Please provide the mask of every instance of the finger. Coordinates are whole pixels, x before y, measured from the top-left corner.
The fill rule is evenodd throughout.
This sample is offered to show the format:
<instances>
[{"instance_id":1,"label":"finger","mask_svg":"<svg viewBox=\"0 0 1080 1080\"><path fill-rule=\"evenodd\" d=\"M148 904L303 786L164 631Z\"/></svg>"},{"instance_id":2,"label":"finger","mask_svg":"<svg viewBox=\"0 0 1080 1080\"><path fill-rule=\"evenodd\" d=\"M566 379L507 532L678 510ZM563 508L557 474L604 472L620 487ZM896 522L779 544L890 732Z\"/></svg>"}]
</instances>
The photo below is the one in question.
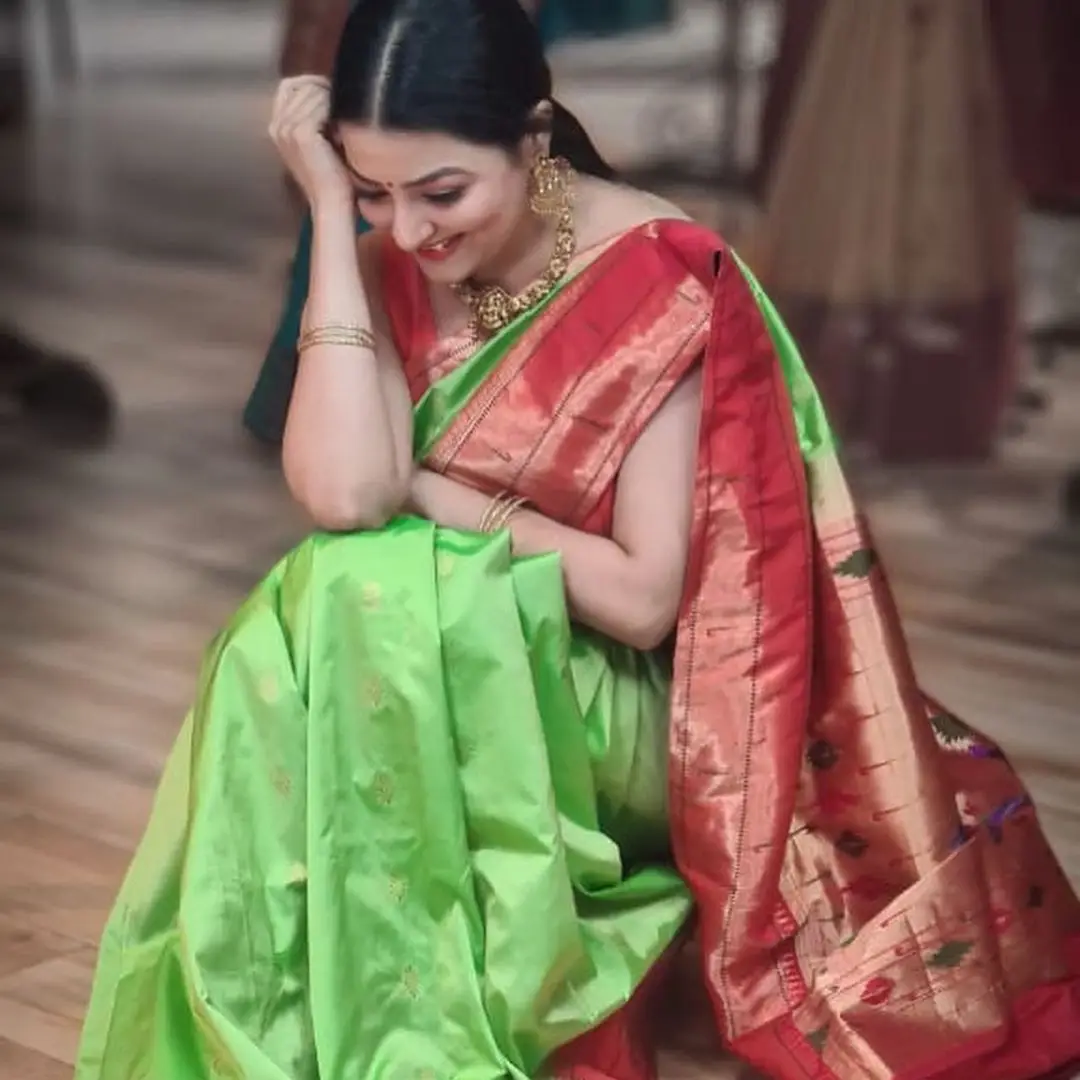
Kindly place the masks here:
<instances>
[{"instance_id":1,"label":"finger","mask_svg":"<svg viewBox=\"0 0 1080 1080\"><path fill-rule=\"evenodd\" d=\"M303 79L292 79L284 81L280 84L274 100L274 110L286 110L302 102L306 102L313 99L329 101L329 85L324 81L315 81Z\"/></svg>"},{"instance_id":2,"label":"finger","mask_svg":"<svg viewBox=\"0 0 1080 1080\"><path fill-rule=\"evenodd\" d=\"M328 111L329 105L329 85L327 81L318 77L294 77L280 81L274 96L271 109L271 123L280 123L300 109L306 108L309 101L323 101Z\"/></svg>"},{"instance_id":3,"label":"finger","mask_svg":"<svg viewBox=\"0 0 1080 1080\"><path fill-rule=\"evenodd\" d=\"M304 75L292 76L280 80L279 89L290 93L293 89L312 87L320 88L325 91L329 91L331 83L329 79L323 76L308 74Z\"/></svg>"},{"instance_id":4,"label":"finger","mask_svg":"<svg viewBox=\"0 0 1080 1080\"><path fill-rule=\"evenodd\" d=\"M319 93L301 92L285 100L276 114L277 120L282 126L293 127L306 123L312 123L316 126L324 124L329 115L329 103L325 96Z\"/></svg>"},{"instance_id":5,"label":"finger","mask_svg":"<svg viewBox=\"0 0 1080 1080\"><path fill-rule=\"evenodd\" d=\"M306 109L282 118L278 126L280 136L294 141L323 138L323 131L328 111L318 102L310 103Z\"/></svg>"},{"instance_id":6,"label":"finger","mask_svg":"<svg viewBox=\"0 0 1080 1080\"><path fill-rule=\"evenodd\" d=\"M275 141L303 139L320 134L325 126L325 117L322 111L318 109L314 109L307 113L302 113L298 115L290 114L273 118L269 126L271 136Z\"/></svg>"},{"instance_id":7,"label":"finger","mask_svg":"<svg viewBox=\"0 0 1080 1080\"><path fill-rule=\"evenodd\" d=\"M311 117L320 117L324 122L329 114L329 103L325 98L316 95L298 94L294 100L287 102L282 114L282 119L294 123L304 121Z\"/></svg>"}]
</instances>

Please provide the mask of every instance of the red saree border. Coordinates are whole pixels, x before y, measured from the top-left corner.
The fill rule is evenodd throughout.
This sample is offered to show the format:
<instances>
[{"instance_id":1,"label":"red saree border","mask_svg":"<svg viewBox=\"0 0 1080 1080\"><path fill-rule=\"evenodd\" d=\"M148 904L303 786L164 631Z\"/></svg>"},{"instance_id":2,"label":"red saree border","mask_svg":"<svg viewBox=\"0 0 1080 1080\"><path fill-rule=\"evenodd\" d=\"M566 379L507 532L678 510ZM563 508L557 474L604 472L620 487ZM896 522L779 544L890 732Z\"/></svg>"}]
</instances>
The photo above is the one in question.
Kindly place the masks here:
<instances>
[{"instance_id":1,"label":"red saree border","mask_svg":"<svg viewBox=\"0 0 1080 1080\"><path fill-rule=\"evenodd\" d=\"M672 279L682 268L665 264L663 252L647 233L634 233L571 282L528 331L449 430L430 461L434 468L466 476L480 476L492 451L505 462L500 484L552 509L555 517L575 525L583 523L613 481L626 451L676 383L701 355L707 331L709 292L683 272L674 289ZM516 435L519 429L542 430L541 437L524 446ZM619 269L634 264L642 271L631 280ZM545 425L529 422L545 415L552 419ZM574 484L562 479L573 472Z\"/></svg>"},{"instance_id":2,"label":"red saree border","mask_svg":"<svg viewBox=\"0 0 1080 1080\"><path fill-rule=\"evenodd\" d=\"M1057 1077L1067 1080L1080 1072L1080 1044L1074 1022L1080 1010L1080 985L1076 981L1037 987L1017 998L1004 1025L964 1044L961 1048L926 1065L895 1074L894 1080L1039 1080ZM793 1080L847 1080L825 1065L789 1014L739 1040L736 1050L768 1075ZM1072 945L1080 950L1080 939ZM1080 962L1073 968L1080 972Z\"/></svg>"},{"instance_id":3,"label":"red saree border","mask_svg":"<svg viewBox=\"0 0 1080 1080\"><path fill-rule=\"evenodd\" d=\"M1041 834L1028 798L999 751L920 694L886 580L877 569L869 533L845 487L836 458L814 459L812 499L795 419L773 338L747 282L732 260L721 260L706 358L702 425L687 591L678 630L672 710L671 827L678 866L690 884L697 903L705 978L721 1033L733 1051L780 1080L956 1080L977 1070L981 1080L1025 1080L1080 1055L1080 968L1075 961L1079 907ZM806 925L823 914L808 883L818 872L798 863L813 846L798 839L820 825L807 815L805 785L834 766L825 751L858 758L860 739L883 736L842 733L838 745L815 743L819 723L841 729L867 687L857 681L869 665L888 686L877 713L858 720L888 719L907 780L894 782L924 811L856 805L870 835L900 828L893 853L915 882L878 896L853 895L836 906L847 918L856 919L854 954ZM981 849L969 840L960 862L941 853L954 837L962 791L998 800L982 809L992 815L1004 810L1008 825L980 831ZM963 923L967 940L951 940L941 930L928 944L914 927L901 953L891 939L891 925L908 917L929 924ZM836 837L845 874L858 864L868 842L851 831ZM994 905L1031 886L1039 911ZM702 237L694 233L670 236L700 266ZM939 964L920 991L898 981L917 979L921 963ZM935 739L975 741L978 753L949 749ZM959 891L949 887L959 864L975 874ZM876 619L875 629L859 640L852 619ZM1014 858L1018 874L1032 874L1009 882Z\"/></svg>"},{"instance_id":4,"label":"red saree border","mask_svg":"<svg viewBox=\"0 0 1080 1080\"><path fill-rule=\"evenodd\" d=\"M622 234L574 277L531 322L494 371L455 418L424 464L486 490L515 491L556 519L581 527L602 528L605 503L624 455L677 382L702 355L707 339L711 300L709 288L658 240L663 223L649 223ZM418 300L417 269L406 268L399 254L390 257L392 293L387 298L398 333L418 333L422 342L430 341L430 308L425 296ZM436 349L426 360L406 340L403 350L414 395L427 387L423 373L441 366Z\"/></svg>"},{"instance_id":5,"label":"red saree border","mask_svg":"<svg viewBox=\"0 0 1080 1080\"><path fill-rule=\"evenodd\" d=\"M795 787L760 782L797 774L804 747L798 738L774 747L758 733L762 723L801 733L809 707L812 628L812 551L806 480L783 375L747 285L731 259L724 259L716 279L710 341L705 368L698 476L685 605L678 632L672 712L671 816L676 859L698 900L703 940L716 945L707 957L709 989L722 1031L729 1041L738 1035L728 959L735 947L757 959L757 985L741 1011L794 1009L807 993L793 947L784 945L796 922L780 896L760 885L780 879L784 849L761 839L786 830L794 813ZM722 746L701 717L720 708L739 721ZM749 633L732 641L732 621L740 622ZM769 769L760 767L763 750L776 755ZM771 666L768 686L760 673Z\"/></svg>"}]
</instances>

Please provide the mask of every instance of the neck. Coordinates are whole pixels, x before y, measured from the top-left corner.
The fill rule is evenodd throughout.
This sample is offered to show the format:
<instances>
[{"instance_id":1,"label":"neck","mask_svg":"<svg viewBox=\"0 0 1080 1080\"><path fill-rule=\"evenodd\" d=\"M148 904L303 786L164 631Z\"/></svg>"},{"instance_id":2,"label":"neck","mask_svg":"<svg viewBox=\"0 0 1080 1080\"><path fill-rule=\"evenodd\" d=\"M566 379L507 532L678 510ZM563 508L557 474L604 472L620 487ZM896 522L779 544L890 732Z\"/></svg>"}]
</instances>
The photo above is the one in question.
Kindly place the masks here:
<instances>
[{"instance_id":1,"label":"neck","mask_svg":"<svg viewBox=\"0 0 1080 1080\"><path fill-rule=\"evenodd\" d=\"M552 256L556 228L554 222L547 222L527 212L521 224L498 255L486 265L479 269L474 279L476 284L483 286L499 286L512 296L521 292L544 273Z\"/></svg>"}]
</instances>

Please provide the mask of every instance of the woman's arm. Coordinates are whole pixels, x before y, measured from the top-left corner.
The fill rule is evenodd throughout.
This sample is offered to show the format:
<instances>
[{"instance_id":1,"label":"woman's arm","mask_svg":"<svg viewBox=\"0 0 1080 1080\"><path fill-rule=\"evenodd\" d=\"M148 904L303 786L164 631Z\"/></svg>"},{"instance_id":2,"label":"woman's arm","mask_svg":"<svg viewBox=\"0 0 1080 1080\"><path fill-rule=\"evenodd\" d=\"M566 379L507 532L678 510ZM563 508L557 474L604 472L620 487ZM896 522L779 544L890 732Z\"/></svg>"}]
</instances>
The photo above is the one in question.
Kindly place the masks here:
<instances>
[{"instance_id":1,"label":"woman's arm","mask_svg":"<svg viewBox=\"0 0 1080 1080\"><path fill-rule=\"evenodd\" d=\"M689 549L700 406L701 376L696 372L684 379L643 432L627 458L618 478L612 539L598 537L561 524L529 509L515 514L510 524L515 554L524 555L558 552L562 558L568 599L574 618L606 635L640 649L651 649L662 643L676 624ZM417 513L446 527L476 529L490 499L472 488L433 472L421 469L414 476L409 500Z\"/></svg>"},{"instance_id":2,"label":"woman's arm","mask_svg":"<svg viewBox=\"0 0 1080 1080\"><path fill-rule=\"evenodd\" d=\"M371 310L367 298L376 282L360 273L353 217L340 208L317 207L313 212L314 228L311 289L304 316L304 328L338 325L369 327L375 335L376 350L329 344L313 346L301 355L286 423L283 447L283 467L291 493L321 528L337 531L378 528L401 509L407 495L411 474L411 404L400 362L380 314ZM370 234L359 243L371 250Z\"/></svg>"},{"instance_id":3,"label":"woman's arm","mask_svg":"<svg viewBox=\"0 0 1080 1080\"><path fill-rule=\"evenodd\" d=\"M357 241L352 187L343 165L321 131L328 112L328 88L324 79L306 77L284 81L278 92L270 134L311 206L313 233L310 288L301 332L345 328L374 335L375 347L324 342L302 349L287 417L283 445L283 468L290 491L320 527L335 530L378 527L399 510L407 494L411 472L411 407L403 373L388 333L369 305L375 261L367 258L364 275ZM359 242L369 254L376 250L369 235Z\"/></svg>"}]
</instances>

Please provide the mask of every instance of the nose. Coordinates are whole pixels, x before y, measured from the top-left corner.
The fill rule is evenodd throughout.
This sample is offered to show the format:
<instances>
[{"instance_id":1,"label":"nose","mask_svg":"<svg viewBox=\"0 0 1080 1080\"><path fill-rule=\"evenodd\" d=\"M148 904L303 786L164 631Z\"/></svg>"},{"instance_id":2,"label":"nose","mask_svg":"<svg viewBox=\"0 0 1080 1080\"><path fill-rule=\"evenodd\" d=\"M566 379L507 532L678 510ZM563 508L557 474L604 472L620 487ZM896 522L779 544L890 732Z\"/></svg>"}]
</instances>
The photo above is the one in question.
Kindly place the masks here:
<instances>
[{"instance_id":1,"label":"nose","mask_svg":"<svg viewBox=\"0 0 1080 1080\"><path fill-rule=\"evenodd\" d=\"M397 247L406 252L414 252L433 237L436 231L434 226L420 215L406 206L395 207L392 229L392 236Z\"/></svg>"}]
</instances>

